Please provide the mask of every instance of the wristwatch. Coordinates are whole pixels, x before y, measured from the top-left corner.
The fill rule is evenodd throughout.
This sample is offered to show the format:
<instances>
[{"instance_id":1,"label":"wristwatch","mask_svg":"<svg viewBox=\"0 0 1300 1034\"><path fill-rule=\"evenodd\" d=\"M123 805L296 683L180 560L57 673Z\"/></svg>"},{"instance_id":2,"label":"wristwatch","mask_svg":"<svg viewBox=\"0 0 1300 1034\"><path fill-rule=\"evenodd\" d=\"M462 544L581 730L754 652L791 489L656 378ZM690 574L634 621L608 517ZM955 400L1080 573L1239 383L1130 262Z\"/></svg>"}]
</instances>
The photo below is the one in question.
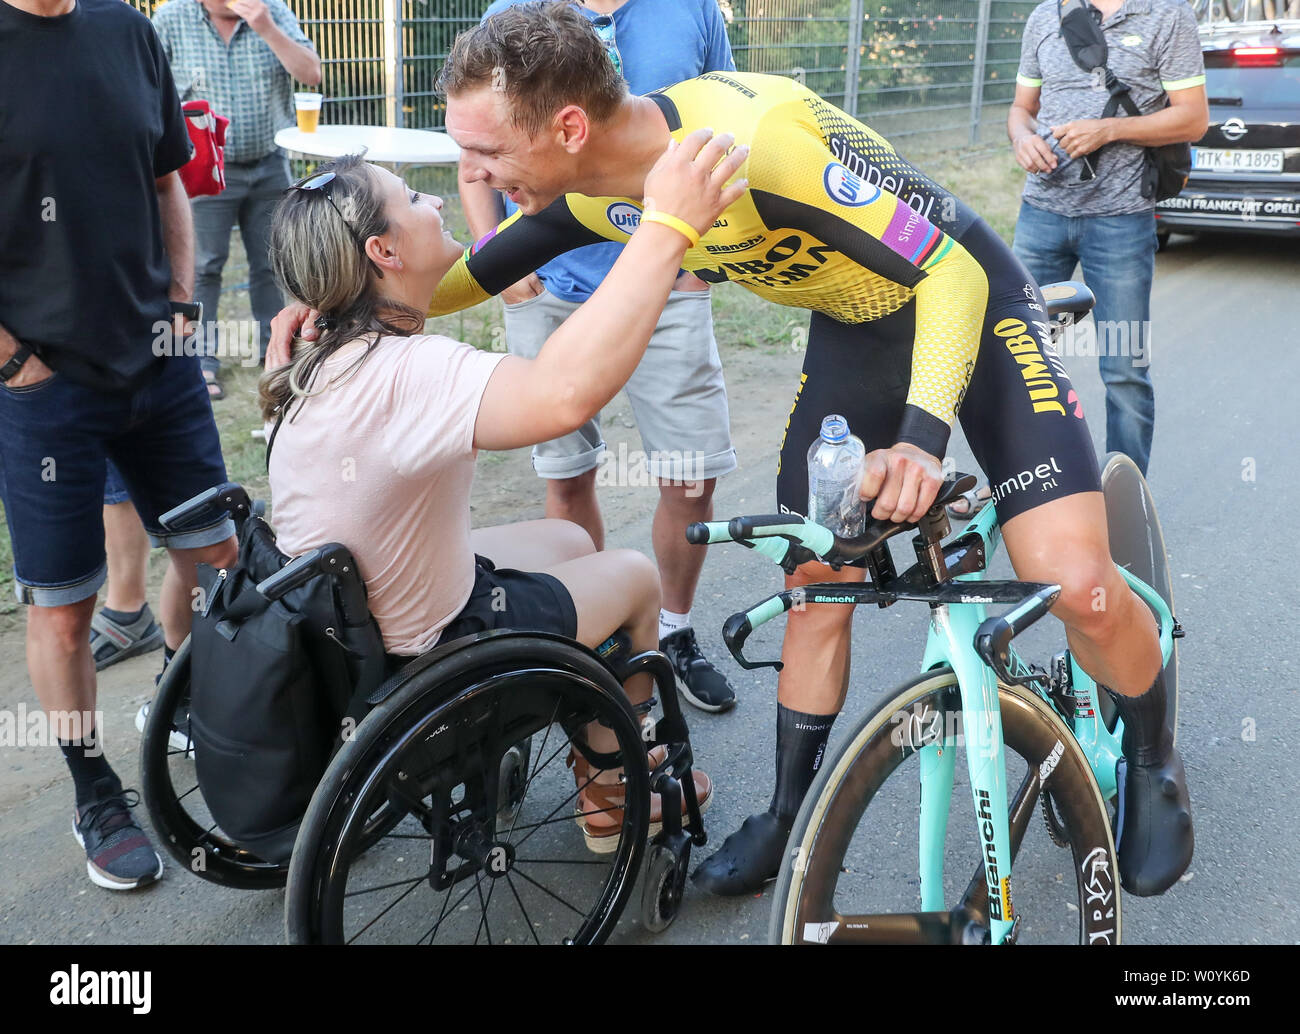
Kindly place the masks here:
<instances>
[{"instance_id":1,"label":"wristwatch","mask_svg":"<svg viewBox=\"0 0 1300 1034\"><path fill-rule=\"evenodd\" d=\"M170 310L173 315L184 315L188 321L201 322L202 316L202 302L184 302L170 301Z\"/></svg>"},{"instance_id":2,"label":"wristwatch","mask_svg":"<svg viewBox=\"0 0 1300 1034\"><path fill-rule=\"evenodd\" d=\"M14 353L0 368L0 382L7 382L17 374L26 361L33 353L29 347L20 341L17 349Z\"/></svg>"}]
</instances>

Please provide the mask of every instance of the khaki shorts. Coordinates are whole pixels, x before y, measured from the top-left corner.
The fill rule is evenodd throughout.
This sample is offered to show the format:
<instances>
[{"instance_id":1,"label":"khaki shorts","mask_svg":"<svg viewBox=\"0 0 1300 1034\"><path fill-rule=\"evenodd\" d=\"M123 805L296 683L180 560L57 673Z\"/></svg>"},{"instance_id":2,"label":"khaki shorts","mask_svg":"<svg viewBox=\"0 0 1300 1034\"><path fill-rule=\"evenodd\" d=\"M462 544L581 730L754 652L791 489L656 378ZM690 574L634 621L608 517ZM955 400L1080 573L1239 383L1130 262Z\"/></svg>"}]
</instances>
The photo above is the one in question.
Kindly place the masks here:
<instances>
[{"instance_id":1,"label":"khaki shorts","mask_svg":"<svg viewBox=\"0 0 1300 1034\"><path fill-rule=\"evenodd\" d=\"M699 481L726 475L738 466L729 431L729 411L722 369L712 328L710 291L672 292L643 358L626 386L640 434L649 476L662 480ZM526 302L505 306L506 343L511 354L534 359L549 336L578 308L578 303L567 302L545 291ZM533 447L533 469L543 478L568 479L598 468L606 448L597 418L574 432ZM618 460L640 466L641 458L633 455Z\"/></svg>"}]
</instances>

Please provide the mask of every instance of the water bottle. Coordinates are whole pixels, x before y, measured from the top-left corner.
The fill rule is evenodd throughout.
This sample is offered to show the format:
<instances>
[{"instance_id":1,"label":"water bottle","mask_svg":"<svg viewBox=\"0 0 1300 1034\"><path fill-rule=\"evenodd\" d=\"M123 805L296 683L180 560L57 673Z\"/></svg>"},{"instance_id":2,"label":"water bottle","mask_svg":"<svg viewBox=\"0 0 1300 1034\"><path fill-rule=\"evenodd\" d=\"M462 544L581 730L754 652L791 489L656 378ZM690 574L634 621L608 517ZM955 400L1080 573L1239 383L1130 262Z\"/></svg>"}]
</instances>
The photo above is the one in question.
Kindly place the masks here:
<instances>
[{"instance_id":1,"label":"water bottle","mask_svg":"<svg viewBox=\"0 0 1300 1034\"><path fill-rule=\"evenodd\" d=\"M862 441L851 433L844 416L833 414L823 418L820 437L811 445L808 455L809 495L808 518L843 538L852 538L862 534L865 524L865 505L858 495L865 450Z\"/></svg>"}]
</instances>

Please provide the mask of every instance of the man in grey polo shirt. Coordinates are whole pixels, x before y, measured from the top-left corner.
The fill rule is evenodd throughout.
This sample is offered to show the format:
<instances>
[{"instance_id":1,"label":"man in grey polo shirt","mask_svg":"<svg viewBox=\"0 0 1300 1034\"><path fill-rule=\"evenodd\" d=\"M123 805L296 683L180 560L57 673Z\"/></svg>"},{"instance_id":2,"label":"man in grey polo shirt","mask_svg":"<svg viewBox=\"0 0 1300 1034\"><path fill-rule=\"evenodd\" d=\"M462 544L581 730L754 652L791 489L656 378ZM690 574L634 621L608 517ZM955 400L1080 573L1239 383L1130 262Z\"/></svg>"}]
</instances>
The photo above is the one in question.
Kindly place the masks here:
<instances>
[{"instance_id":1,"label":"man in grey polo shirt","mask_svg":"<svg viewBox=\"0 0 1300 1034\"><path fill-rule=\"evenodd\" d=\"M216 379L220 355L230 353L219 345L214 328L231 231L237 220L249 264L249 287L252 313L259 326L259 356L265 353L271 320L283 304L267 258L271 215L289 180L287 160L274 144L274 132L293 123L293 79L312 86L321 82L321 61L293 15L281 0L196 0L170 0L157 10L152 20L162 42L182 101L207 99L218 113L231 119L225 146L227 188L220 194L192 199L196 241L196 298L204 307L208 355L201 360L210 395L219 399L223 393Z\"/></svg>"},{"instance_id":2,"label":"man in grey polo shirt","mask_svg":"<svg viewBox=\"0 0 1300 1034\"><path fill-rule=\"evenodd\" d=\"M1204 69L1195 18L1184 0L1092 0L1109 48L1108 66L1129 88L1140 115L1099 118L1109 97L1099 79L1077 66L1060 34L1057 0L1045 0L1028 17L1008 129L1016 159L1028 173L1013 248L1039 284L1068 279L1079 262L1084 280L1096 295L1097 352L1106 393L1107 450L1127 453L1145 474L1150 456L1154 422L1154 397L1147 367L1150 359L1149 314L1156 242L1153 197L1143 196L1144 147L1199 140L1208 124ZM1047 140L1035 133L1036 124L1050 129L1057 145L1074 161L1059 162ZM1086 154L1096 170L1091 180L1081 177Z\"/></svg>"}]
</instances>

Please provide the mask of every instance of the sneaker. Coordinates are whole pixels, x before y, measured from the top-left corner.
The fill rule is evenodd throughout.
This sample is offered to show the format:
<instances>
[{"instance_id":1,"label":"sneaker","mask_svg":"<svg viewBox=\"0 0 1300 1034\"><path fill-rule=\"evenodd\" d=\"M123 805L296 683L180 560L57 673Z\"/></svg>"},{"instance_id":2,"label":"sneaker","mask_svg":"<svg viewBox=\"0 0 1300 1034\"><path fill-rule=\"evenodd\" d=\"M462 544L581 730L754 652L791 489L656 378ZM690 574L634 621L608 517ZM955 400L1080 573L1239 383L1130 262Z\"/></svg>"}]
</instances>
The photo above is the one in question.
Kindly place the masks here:
<instances>
[{"instance_id":1,"label":"sneaker","mask_svg":"<svg viewBox=\"0 0 1300 1034\"><path fill-rule=\"evenodd\" d=\"M156 623L147 602L136 621L129 625L123 625L110 618L101 610L93 615L90 634L90 645L97 672L131 657L156 650L163 646L163 632Z\"/></svg>"},{"instance_id":2,"label":"sneaker","mask_svg":"<svg viewBox=\"0 0 1300 1034\"><path fill-rule=\"evenodd\" d=\"M124 791L117 776L109 775L96 780L92 800L74 809L73 834L86 853L88 878L98 886L112 890L132 890L152 883L161 876L164 864L141 827L135 821L129 809L139 804L139 794L133 789Z\"/></svg>"},{"instance_id":3,"label":"sneaker","mask_svg":"<svg viewBox=\"0 0 1300 1034\"><path fill-rule=\"evenodd\" d=\"M168 740L169 747L172 751L183 752L187 758L192 760L195 756L194 743L190 735L189 714L188 705L181 710L181 723L172 725ZM150 710L151 702L146 702L139 709L135 718L135 726L140 733L144 733Z\"/></svg>"},{"instance_id":4,"label":"sneaker","mask_svg":"<svg viewBox=\"0 0 1300 1034\"><path fill-rule=\"evenodd\" d=\"M688 626L672 633L660 641L660 650L667 655L675 670L677 687L689 703L702 710L710 712L722 712L731 709L736 703L735 693L725 677L703 656L693 629Z\"/></svg>"}]
</instances>

